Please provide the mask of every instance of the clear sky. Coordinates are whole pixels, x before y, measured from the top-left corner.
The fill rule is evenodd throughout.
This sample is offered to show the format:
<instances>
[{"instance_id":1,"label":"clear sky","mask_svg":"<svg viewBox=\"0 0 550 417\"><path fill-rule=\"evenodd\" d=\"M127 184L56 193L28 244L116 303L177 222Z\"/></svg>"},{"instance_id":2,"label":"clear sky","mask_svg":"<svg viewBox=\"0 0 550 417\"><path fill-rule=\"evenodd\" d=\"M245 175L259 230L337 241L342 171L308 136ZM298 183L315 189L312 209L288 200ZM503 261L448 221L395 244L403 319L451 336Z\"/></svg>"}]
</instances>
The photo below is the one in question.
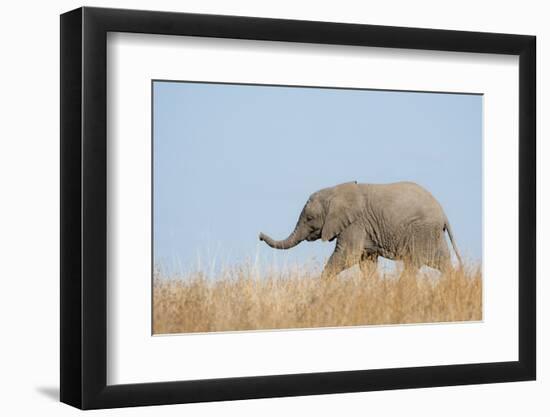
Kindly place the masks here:
<instances>
[{"instance_id":1,"label":"clear sky","mask_svg":"<svg viewBox=\"0 0 550 417\"><path fill-rule=\"evenodd\" d=\"M441 203L451 223L462 257L479 262L482 256L482 96L478 95L239 85L154 81L153 138L154 164L154 263L168 274L235 265L247 260L284 266L325 259L332 253L334 242L304 242L289 251L276 251L258 240L260 230L276 239L285 238L292 230L309 195L322 188L345 182L386 183L405 180L417 182L428 189Z\"/></svg>"}]
</instances>

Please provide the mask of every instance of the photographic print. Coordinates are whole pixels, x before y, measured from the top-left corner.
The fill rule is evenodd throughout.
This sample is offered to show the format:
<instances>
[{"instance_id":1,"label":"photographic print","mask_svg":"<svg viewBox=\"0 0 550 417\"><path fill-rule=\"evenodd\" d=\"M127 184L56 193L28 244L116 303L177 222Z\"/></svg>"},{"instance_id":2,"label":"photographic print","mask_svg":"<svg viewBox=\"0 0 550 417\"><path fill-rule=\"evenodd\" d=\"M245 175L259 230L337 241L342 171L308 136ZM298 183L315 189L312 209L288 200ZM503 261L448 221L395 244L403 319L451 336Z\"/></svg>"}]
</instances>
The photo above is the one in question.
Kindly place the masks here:
<instances>
[{"instance_id":1,"label":"photographic print","mask_svg":"<svg viewBox=\"0 0 550 417\"><path fill-rule=\"evenodd\" d=\"M318 87L153 80L152 85L153 251L152 256L153 334L172 334L425 323L482 321L482 158L483 142L482 119L483 95L477 94Z\"/></svg>"},{"instance_id":2,"label":"photographic print","mask_svg":"<svg viewBox=\"0 0 550 417\"><path fill-rule=\"evenodd\" d=\"M536 379L536 37L526 35L235 16L83 7L62 14L60 30L60 163L60 401L81 409L94 409L524 381Z\"/></svg>"}]
</instances>

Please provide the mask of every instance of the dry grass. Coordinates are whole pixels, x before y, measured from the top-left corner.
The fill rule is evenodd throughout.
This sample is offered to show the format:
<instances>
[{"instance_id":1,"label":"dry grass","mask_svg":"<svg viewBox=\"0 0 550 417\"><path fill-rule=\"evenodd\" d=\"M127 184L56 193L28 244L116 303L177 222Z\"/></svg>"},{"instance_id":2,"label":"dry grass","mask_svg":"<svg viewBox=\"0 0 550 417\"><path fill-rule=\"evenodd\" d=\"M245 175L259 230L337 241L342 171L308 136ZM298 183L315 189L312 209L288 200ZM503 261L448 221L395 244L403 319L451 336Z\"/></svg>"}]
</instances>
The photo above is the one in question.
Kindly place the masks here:
<instances>
[{"instance_id":1,"label":"dry grass","mask_svg":"<svg viewBox=\"0 0 550 417\"><path fill-rule=\"evenodd\" d=\"M153 330L155 334L301 328L463 321L477 321L482 319L482 280L480 268L475 267L450 272L438 278L429 277L423 274L409 275L397 273L365 279L357 270L328 282L320 281L318 274L301 273L293 274L268 273L260 278L249 267L226 272L221 279L206 279L200 274L182 279L170 279L155 277L153 300Z\"/></svg>"}]
</instances>

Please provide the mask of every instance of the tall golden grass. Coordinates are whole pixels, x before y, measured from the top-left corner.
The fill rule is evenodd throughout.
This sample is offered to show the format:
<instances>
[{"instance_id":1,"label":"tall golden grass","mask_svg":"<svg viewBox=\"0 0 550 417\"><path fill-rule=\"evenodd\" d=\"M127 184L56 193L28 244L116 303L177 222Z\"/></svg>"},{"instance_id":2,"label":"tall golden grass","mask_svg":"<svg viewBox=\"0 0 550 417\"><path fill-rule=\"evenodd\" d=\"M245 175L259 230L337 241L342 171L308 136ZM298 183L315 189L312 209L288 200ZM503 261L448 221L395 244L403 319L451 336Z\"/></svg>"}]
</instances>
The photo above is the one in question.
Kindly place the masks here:
<instances>
[{"instance_id":1,"label":"tall golden grass","mask_svg":"<svg viewBox=\"0 0 550 417\"><path fill-rule=\"evenodd\" d=\"M304 328L465 321L478 321L482 319L482 278L480 268L476 266L447 272L437 278L421 273L414 274L397 272L365 278L357 269L328 281L322 281L317 273L282 273L275 271L259 275L251 268L244 267L224 272L223 276L211 279L200 273L180 279L170 279L155 275L153 290L153 334Z\"/></svg>"}]
</instances>

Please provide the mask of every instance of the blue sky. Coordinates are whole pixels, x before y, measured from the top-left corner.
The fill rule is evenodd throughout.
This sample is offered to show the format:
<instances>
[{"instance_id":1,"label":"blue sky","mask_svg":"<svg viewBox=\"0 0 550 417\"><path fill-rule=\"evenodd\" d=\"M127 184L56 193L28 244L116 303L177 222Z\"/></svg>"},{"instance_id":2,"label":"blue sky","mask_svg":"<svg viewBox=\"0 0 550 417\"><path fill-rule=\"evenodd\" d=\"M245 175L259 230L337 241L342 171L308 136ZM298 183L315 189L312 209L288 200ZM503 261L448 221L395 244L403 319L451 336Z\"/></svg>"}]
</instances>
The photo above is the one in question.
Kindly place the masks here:
<instances>
[{"instance_id":1,"label":"blue sky","mask_svg":"<svg viewBox=\"0 0 550 417\"><path fill-rule=\"evenodd\" d=\"M445 209L463 257L475 261L482 259L482 96L477 95L243 85L154 81L153 138L154 162L154 263L168 274L232 265L259 259L261 263L287 265L323 260L330 255L335 242L304 242L289 251L276 251L258 240L260 230L277 239L286 237L295 225L298 216L309 195L322 188L353 180L369 183L385 183L405 180L417 182L431 191Z\"/></svg>"}]
</instances>

